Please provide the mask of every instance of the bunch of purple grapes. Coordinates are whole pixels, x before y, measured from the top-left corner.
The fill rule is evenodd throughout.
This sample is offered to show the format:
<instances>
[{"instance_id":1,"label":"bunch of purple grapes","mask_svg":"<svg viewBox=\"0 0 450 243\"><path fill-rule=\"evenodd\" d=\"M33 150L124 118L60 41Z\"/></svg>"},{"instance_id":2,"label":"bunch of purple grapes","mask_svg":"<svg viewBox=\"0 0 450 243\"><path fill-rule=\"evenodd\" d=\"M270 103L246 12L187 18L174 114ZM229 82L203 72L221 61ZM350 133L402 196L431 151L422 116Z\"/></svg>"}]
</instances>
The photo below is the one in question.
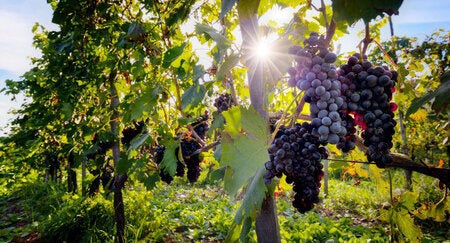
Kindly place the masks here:
<instances>
[{"instance_id":1,"label":"bunch of purple grapes","mask_svg":"<svg viewBox=\"0 0 450 243\"><path fill-rule=\"evenodd\" d=\"M194 130L201 139L205 139L206 137L206 133L208 132L209 126L208 122L209 116L209 115L208 111L205 111L205 112L202 116L198 117L196 121L191 124Z\"/></svg>"},{"instance_id":2,"label":"bunch of purple grapes","mask_svg":"<svg viewBox=\"0 0 450 243\"><path fill-rule=\"evenodd\" d=\"M369 161L374 161L379 167L383 167L392 161L389 151L393 146L392 139L396 123L393 112L397 107L396 103L391 103L395 84L398 75L396 71L390 71L388 67L373 66L365 57L361 58L360 54L355 54L348 59L347 64L342 65L339 71L340 79L342 83L342 91L346 98L347 104L347 114L354 114L354 124L360 126L363 131L361 135L364 140L364 145L368 147L367 157Z\"/></svg>"},{"instance_id":3,"label":"bunch of purple grapes","mask_svg":"<svg viewBox=\"0 0 450 243\"><path fill-rule=\"evenodd\" d=\"M296 193L294 197L293 206L303 213L312 209L315 204L319 202L319 196L320 181L323 176L323 166L320 161L329 157L324 146L325 142L321 142L317 137L311 134L313 128L309 123L305 122L302 124L295 124L293 128L288 128L281 126L274 140L268 150L270 161L265 163L266 170L264 178L266 184L270 184L273 177L281 177L283 173L286 177L286 182L292 184L293 182L293 189Z\"/></svg>"},{"instance_id":4,"label":"bunch of purple grapes","mask_svg":"<svg viewBox=\"0 0 450 243\"><path fill-rule=\"evenodd\" d=\"M220 113L229 109L230 109L233 104L233 103L231 95L232 94L226 93L221 95L215 99L214 104L218 111Z\"/></svg>"},{"instance_id":5,"label":"bunch of purple grapes","mask_svg":"<svg viewBox=\"0 0 450 243\"><path fill-rule=\"evenodd\" d=\"M311 123L312 127L312 135L319 137L320 141L332 144L337 144L341 138L347 133L345 126L342 126L339 111L346 108L345 100L341 95L341 84L338 78L336 68L333 64L337 58L336 54L328 51L326 42L323 36L319 36L316 32L312 32L309 38L304 41L304 47L294 46L290 48L290 54L296 55L295 59L296 65L288 69L288 73L290 74L290 78L288 82L289 86L297 87L305 92L304 100L310 104L310 115L313 119Z\"/></svg>"},{"instance_id":6,"label":"bunch of purple grapes","mask_svg":"<svg viewBox=\"0 0 450 243\"><path fill-rule=\"evenodd\" d=\"M198 154L192 155L194 152L201 148L200 144L194 139L188 138L183 138L180 144L184 162L187 168L187 177L190 182L195 182L197 181L200 174L201 169L200 164L200 155ZM174 151L176 151L177 159L178 157L179 147ZM178 163L182 163L179 160Z\"/></svg>"},{"instance_id":7,"label":"bunch of purple grapes","mask_svg":"<svg viewBox=\"0 0 450 243\"><path fill-rule=\"evenodd\" d=\"M129 147L131 143L131 141L143 131L145 127L145 123L142 121L138 122L134 122L132 126L128 127L123 129L121 141L124 146Z\"/></svg>"}]
</instances>

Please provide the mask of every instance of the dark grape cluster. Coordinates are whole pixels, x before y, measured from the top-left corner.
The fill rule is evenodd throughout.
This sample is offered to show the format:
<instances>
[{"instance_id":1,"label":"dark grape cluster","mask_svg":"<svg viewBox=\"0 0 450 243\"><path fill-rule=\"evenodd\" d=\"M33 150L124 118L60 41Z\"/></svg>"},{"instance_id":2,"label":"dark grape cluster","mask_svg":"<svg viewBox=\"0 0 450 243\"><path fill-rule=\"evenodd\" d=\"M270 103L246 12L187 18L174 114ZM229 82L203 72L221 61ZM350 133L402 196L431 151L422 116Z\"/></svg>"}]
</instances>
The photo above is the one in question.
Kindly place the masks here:
<instances>
[{"instance_id":1,"label":"dark grape cluster","mask_svg":"<svg viewBox=\"0 0 450 243\"><path fill-rule=\"evenodd\" d=\"M341 119L339 111L346 106L345 101L341 95L341 84L338 78L336 68L333 64L337 58L336 54L328 51L325 38L314 32L304 42L304 47L294 46L290 48L290 53L296 55L295 59L296 65L287 69L290 76L288 83L290 86L297 87L305 92L304 100L310 104L310 114L313 119L311 123L313 128L312 134L319 137L320 141L337 144L341 138L347 133L345 126L342 126Z\"/></svg>"},{"instance_id":2,"label":"dark grape cluster","mask_svg":"<svg viewBox=\"0 0 450 243\"><path fill-rule=\"evenodd\" d=\"M129 147L132 140L133 139L137 136L144 130L145 125L146 124L142 121L138 122L134 122L133 126L123 129L122 134L123 135L121 139L122 144L126 146L127 147Z\"/></svg>"},{"instance_id":3,"label":"dark grape cluster","mask_svg":"<svg viewBox=\"0 0 450 243\"><path fill-rule=\"evenodd\" d=\"M191 124L194 130L201 139L205 139L207 131L208 131L209 127L208 118L209 120L209 113L206 111L202 116L198 117L196 121Z\"/></svg>"},{"instance_id":4,"label":"dark grape cluster","mask_svg":"<svg viewBox=\"0 0 450 243\"><path fill-rule=\"evenodd\" d=\"M197 181L200 174L201 169L200 164L200 156L199 154L193 155L192 154L196 151L201 148L200 144L194 139L188 138L183 138L180 144L184 162L187 168L187 177L190 182L195 182ZM177 157L178 159L178 156L179 148L176 149ZM180 161L177 162L181 163Z\"/></svg>"},{"instance_id":5,"label":"dark grape cluster","mask_svg":"<svg viewBox=\"0 0 450 243\"><path fill-rule=\"evenodd\" d=\"M339 111L341 118L341 124L345 129L346 133L343 138L342 136L339 141L336 145L336 147L345 153L349 152L355 148L356 134L356 124L354 119L352 115L349 114L347 109L342 109Z\"/></svg>"},{"instance_id":6,"label":"dark grape cluster","mask_svg":"<svg viewBox=\"0 0 450 243\"><path fill-rule=\"evenodd\" d=\"M347 104L347 113L354 115L354 123L362 128L363 131L361 135L364 140L364 145L368 147L367 157L369 161L374 161L378 166L383 167L392 161L388 151L393 147L392 140L396 123L393 112L397 107L396 103L391 103L394 90L394 86L398 75L396 71L390 71L388 67L384 66L373 66L365 57L361 58L360 54L355 54L348 59L347 64L342 65L339 71L339 78L342 83L342 91L346 98Z\"/></svg>"},{"instance_id":7,"label":"dark grape cluster","mask_svg":"<svg viewBox=\"0 0 450 243\"><path fill-rule=\"evenodd\" d=\"M218 111L220 113L229 109L230 109L233 104L233 103L231 95L232 94L226 93L221 95L215 99L214 104Z\"/></svg>"},{"instance_id":8,"label":"dark grape cluster","mask_svg":"<svg viewBox=\"0 0 450 243\"><path fill-rule=\"evenodd\" d=\"M325 142L319 141L318 137L311 134L313 127L308 123L304 122L303 124L295 124L293 128L288 128L281 126L274 140L268 150L270 161L265 163L266 170L264 178L266 184L270 184L273 177L281 177L283 173L286 177L286 183L293 183L293 189L296 193L294 197L293 206L303 213L312 209L315 204L319 202L319 196L320 181L323 175L322 165L320 161L329 157L324 146Z\"/></svg>"}]
</instances>

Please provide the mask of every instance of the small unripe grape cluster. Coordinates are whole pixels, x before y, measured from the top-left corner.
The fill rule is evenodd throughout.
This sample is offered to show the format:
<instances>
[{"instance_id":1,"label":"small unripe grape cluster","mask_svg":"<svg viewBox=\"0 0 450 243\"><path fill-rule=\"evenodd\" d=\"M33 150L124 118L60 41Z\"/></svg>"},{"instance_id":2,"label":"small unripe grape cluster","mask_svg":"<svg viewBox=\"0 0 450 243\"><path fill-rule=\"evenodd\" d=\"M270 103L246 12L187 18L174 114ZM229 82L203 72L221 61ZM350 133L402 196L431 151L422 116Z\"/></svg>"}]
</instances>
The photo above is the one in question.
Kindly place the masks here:
<instances>
[{"instance_id":1,"label":"small unripe grape cluster","mask_svg":"<svg viewBox=\"0 0 450 243\"><path fill-rule=\"evenodd\" d=\"M304 100L310 104L310 114L313 119L311 123L313 127L312 134L319 137L320 141L325 141L331 144L337 144L341 138L347 133L345 126L342 126L339 111L346 108L345 100L341 95L341 84L338 78L336 68L333 64L337 59L336 54L329 52L326 46L326 42L324 38L313 31L308 39L306 39L304 48L299 46L295 46L290 49L290 53L296 55L296 65L288 69L288 73L290 74L289 85L297 87L305 92Z\"/></svg>"},{"instance_id":2,"label":"small unripe grape cluster","mask_svg":"<svg viewBox=\"0 0 450 243\"><path fill-rule=\"evenodd\" d=\"M214 104L218 111L220 113L229 109L230 109L233 104L233 103L231 95L232 94L226 93L221 95L215 99Z\"/></svg>"},{"instance_id":3,"label":"small unripe grape cluster","mask_svg":"<svg viewBox=\"0 0 450 243\"><path fill-rule=\"evenodd\" d=\"M268 149L270 160L265 163L266 170L264 178L266 184L270 184L273 177L280 177L284 174L286 177L286 182L292 184L293 182L293 189L295 193L293 206L303 213L312 209L315 204L319 202L319 196L320 181L323 176L323 166L320 161L327 158L328 154L324 146L325 143L320 141L317 137L311 134L313 127L308 123L304 122L303 124L295 124L293 128L288 128L281 126L276 135L274 140Z\"/></svg>"},{"instance_id":4,"label":"small unripe grape cluster","mask_svg":"<svg viewBox=\"0 0 450 243\"><path fill-rule=\"evenodd\" d=\"M347 64L342 65L339 71L339 78L342 83L342 91L346 98L347 104L347 112L354 115L355 123L361 127L363 131L361 135L364 140L364 145L368 147L367 157L369 161L374 161L379 167L383 167L392 161L389 151L392 146L392 137L394 133L394 128L396 124L393 111L398 107L395 103L391 103L394 90L394 86L398 75L396 71L390 71L388 67L373 66L365 57L361 58L360 54L355 54L348 59Z\"/></svg>"}]
</instances>

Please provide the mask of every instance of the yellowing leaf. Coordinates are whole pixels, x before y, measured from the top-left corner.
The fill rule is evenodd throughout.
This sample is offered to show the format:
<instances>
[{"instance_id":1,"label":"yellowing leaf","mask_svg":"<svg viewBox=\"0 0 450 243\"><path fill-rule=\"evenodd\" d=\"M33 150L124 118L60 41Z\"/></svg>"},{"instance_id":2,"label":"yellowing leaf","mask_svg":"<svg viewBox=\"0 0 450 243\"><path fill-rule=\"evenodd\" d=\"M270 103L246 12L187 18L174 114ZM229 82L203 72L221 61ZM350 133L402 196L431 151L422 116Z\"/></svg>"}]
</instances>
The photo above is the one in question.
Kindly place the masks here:
<instances>
[{"instance_id":1,"label":"yellowing leaf","mask_svg":"<svg viewBox=\"0 0 450 243\"><path fill-rule=\"evenodd\" d=\"M414 220L411 216L407 211L401 210L403 211L398 212L394 212L393 216L393 220L397 225L400 231L405 237L409 239L413 242L420 242L420 240L423 236L420 227L414 224Z\"/></svg>"},{"instance_id":2,"label":"yellowing leaf","mask_svg":"<svg viewBox=\"0 0 450 243\"><path fill-rule=\"evenodd\" d=\"M427 114L426 110L422 109L417 110L414 114L410 115L410 118L414 120L414 121L421 122L425 120L427 115Z\"/></svg>"}]
</instances>

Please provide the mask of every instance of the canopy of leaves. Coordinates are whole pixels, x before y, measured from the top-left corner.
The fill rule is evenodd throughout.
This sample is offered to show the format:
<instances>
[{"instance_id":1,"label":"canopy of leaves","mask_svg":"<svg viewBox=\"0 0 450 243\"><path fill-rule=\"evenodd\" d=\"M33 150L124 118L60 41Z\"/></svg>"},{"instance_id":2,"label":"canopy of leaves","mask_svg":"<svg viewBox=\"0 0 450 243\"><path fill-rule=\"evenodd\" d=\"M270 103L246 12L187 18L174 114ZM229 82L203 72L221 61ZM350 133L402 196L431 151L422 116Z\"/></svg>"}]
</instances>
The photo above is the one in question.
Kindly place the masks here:
<instances>
[{"instance_id":1,"label":"canopy of leaves","mask_svg":"<svg viewBox=\"0 0 450 243\"><path fill-rule=\"evenodd\" d=\"M356 1L348 0L332 0L332 5L334 16L338 21L344 21L351 25L361 19L368 23L372 20L379 16L383 16L385 12L387 15L397 14L403 0L360 0Z\"/></svg>"}]
</instances>

